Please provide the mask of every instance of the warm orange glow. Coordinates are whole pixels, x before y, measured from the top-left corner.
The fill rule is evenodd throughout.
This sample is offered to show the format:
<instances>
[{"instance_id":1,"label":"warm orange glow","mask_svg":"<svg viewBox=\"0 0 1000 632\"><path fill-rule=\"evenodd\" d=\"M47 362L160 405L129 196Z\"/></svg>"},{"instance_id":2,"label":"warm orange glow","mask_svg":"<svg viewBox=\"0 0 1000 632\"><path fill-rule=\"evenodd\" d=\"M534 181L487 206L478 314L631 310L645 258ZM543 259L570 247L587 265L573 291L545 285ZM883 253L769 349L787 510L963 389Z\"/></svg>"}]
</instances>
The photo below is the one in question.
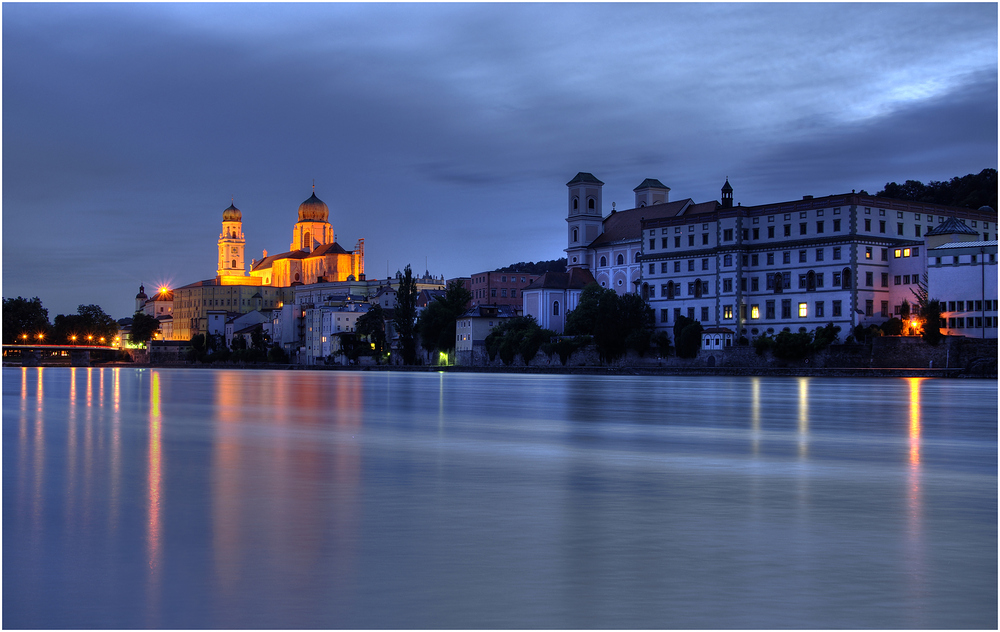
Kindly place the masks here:
<instances>
[{"instance_id":1,"label":"warm orange glow","mask_svg":"<svg viewBox=\"0 0 1000 632\"><path fill-rule=\"evenodd\" d=\"M42 340L44 338L44 334L40 333L37 336L39 340Z\"/></svg>"},{"instance_id":2,"label":"warm orange glow","mask_svg":"<svg viewBox=\"0 0 1000 632\"><path fill-rule=\"evenodd\" d=\"M23 340L27 340L28 338L28 334L22 334L22 338Z\"/></svg>"},{"instance_id":3,"label":"warm orange glow","mask_svg":"<svg viewBox=\"0 0 1000 632\"><path fill-rule=\"evenodd\" d=\"M71 341L75 342L77 337L76 335L71 335L70 338Z\"/></svg>"},{"instance_id":4,"label":"warm orange glow","mask_svg":"<svg viewBox=\"0 0 1000 632\"><path fill-rule=\"evenodd\" d=\"M907 378L910 389L910 430L909 434L910 442L910 461L912 465L919 465L920 459L920 432L921 428L920 409L920 385L923 378Z\"/></svg>"},{"instance_id":5,"label":"warm orange glow","mask_svg":"<svg viewBox=\"0 0 1000 632\"><path fill-rule=\"evenodd\" d=\"M147 546L150 581L154 594L158 590L160 573L159 565L160 557L160 521L161 445L160 374L153 370L150 397L148 476L148 509ZM155 598L149 602L150 609L156 609L157 604Z\"/></svg>"},{"instance_id":6,"label":"warm orange glow","mask_svg":"<svg viewBox=\"0 0 1000 632\"><path fill-rule=\"evenodd\" d=\"M159 292L162 294L166 294L170 291L168 287L166 286L162 286L159 288Z\"/></svg>"}]
</instances>

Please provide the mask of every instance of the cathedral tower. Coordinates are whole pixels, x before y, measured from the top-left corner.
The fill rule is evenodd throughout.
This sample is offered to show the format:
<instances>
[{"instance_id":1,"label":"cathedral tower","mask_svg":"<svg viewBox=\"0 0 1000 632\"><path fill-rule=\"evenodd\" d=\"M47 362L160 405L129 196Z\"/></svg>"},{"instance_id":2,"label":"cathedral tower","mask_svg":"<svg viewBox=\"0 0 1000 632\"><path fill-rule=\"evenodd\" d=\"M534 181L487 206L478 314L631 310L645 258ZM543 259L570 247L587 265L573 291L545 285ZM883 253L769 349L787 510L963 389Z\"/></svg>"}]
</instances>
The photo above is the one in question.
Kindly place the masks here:
<instances>
[{"instance_id":1,"label":"cathedral tower","mask_svg":"<svg viewBox=\"0 0 1000 632\"><path fill-rule=\"evenodd\" d=\"M604 183L589 173L579 172L568 184L568 246L566 250L567 256L567 268L590 268L588 257L588 246L600 235L602 228L602 188Z\"/></svg>"},{"instance_id":2,"label":"cathedral tower","mask_svg":"<svg viewBox=\"0 0 1000 632\"><path fill-rule=\"evenodd\" d=\"M241 211L232 204L223 213L222 231L218 243L218 263L217 276L221 277L228 276L246 276L244 261L244 253L245 241L242 231L242 220Z\"/></svg>"},{"instance_id":3,"label":"cathedral tower","mask_svg":"<svg viewBox=\"0 0 1000 632\"><path fill-rule=\"evenodd\" d=\"M328 206L315 196L315 185L313 185L313 192L310 198L305 201L300 205L298 213L298 221L293 228L293 238L289 251L304 250L311 252L318 246L334 243L334 232L328 220L329 216Z\"/></svg>"}]
</instances>

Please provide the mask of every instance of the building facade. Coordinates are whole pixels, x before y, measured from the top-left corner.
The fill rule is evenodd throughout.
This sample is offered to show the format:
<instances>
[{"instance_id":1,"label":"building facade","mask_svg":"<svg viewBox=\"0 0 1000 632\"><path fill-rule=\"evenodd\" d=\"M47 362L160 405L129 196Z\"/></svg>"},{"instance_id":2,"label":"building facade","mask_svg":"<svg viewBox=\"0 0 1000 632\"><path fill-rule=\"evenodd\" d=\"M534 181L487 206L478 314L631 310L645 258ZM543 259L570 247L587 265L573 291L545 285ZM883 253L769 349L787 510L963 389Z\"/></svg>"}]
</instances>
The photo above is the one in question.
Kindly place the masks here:
<instances>
[{"instance_id":1,"label":"building facade","mask_svg":"<svg viewBox=\"0 0 1000 632\"><path fill-rule=\"evenodd\" d=\"M468 286L472 295L471 306L486 305L509 306L520 310L522 306L522 291L540 276L518 272L494 271L485 271L471 275L471 280Z\"/></svg>"}]
</instances>

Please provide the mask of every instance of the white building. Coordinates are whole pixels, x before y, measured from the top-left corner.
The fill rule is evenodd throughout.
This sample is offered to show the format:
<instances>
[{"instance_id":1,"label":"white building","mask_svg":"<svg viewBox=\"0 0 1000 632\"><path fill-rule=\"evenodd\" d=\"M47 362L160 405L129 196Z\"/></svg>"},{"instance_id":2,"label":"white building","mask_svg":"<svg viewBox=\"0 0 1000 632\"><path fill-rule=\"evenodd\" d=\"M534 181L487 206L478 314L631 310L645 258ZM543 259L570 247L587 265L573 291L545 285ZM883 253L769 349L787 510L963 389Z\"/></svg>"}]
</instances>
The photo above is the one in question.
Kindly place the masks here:
<instances>
[{"instance_id":1,"label":"white building","mask_svg":"<svg viewBox=\"0 0 1000 632\"><path fill-rule=\"evenodd\" d=\"M562 334L565 328L566 314L577 307L583 288L597 281L587 268L570 266L567 272L547 272L527 286L522 292L523 314L534 318L540 327Z\"/></svg>"},{"instance_id":2,"label":"white building","mask_svg":"<svg viewBox=\"0 0 1000 632\"><path fill-rule=\"evenodd\" d=\"M927 234L927 269L929 298L939 300L941 305L942 334L982 338L996 338L998 334L997 311L998 287L997 240L982 240L979 229L983 220L968 220L964 222L950 219Z\"/></svg>"},{"instance_id":3,"label":"white building","mask_svg":"<svg viewBox=\"0 0 1000 632\"><path fill-rule=\"evenodd\" d=\"M485 348L485 339L495 327L505 320L517 316L517 309L513 306L478 305L471 308L456 321L456 335L455 364L462 365L484 364L488 359Z\"/></svg>"}]
</instances>

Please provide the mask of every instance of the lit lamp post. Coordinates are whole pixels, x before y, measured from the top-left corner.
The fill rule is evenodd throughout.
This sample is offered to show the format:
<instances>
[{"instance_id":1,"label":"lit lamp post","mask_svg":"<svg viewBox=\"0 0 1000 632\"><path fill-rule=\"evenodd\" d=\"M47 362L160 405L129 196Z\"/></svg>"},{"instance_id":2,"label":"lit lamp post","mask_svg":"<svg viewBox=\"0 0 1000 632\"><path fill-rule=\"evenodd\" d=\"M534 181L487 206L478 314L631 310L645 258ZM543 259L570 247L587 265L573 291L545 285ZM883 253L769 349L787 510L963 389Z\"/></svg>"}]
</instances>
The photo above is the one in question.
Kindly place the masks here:
<instances>
[{"instance_id":1,"label":"lit lamp post","mask_svg":"<svg viewBox=\"0 0 1000 632\"><path fill-rule=\"evenodd\" d=\"M71 335L70 338L70 340L74 346L76 344L76 340L77 336L75 335Z\"/></svg>"},{"instance_id":2,"label":"lit lamp post","mask_svg":"<svg viewBox=\"0 0 1000 632\"><path fill-rule=\"evenodd\" d=\"M24 344L27 344L28 338L29 338L28 334L24 333L21 337L23 341Z\"/></svg>"}]
</instances>

